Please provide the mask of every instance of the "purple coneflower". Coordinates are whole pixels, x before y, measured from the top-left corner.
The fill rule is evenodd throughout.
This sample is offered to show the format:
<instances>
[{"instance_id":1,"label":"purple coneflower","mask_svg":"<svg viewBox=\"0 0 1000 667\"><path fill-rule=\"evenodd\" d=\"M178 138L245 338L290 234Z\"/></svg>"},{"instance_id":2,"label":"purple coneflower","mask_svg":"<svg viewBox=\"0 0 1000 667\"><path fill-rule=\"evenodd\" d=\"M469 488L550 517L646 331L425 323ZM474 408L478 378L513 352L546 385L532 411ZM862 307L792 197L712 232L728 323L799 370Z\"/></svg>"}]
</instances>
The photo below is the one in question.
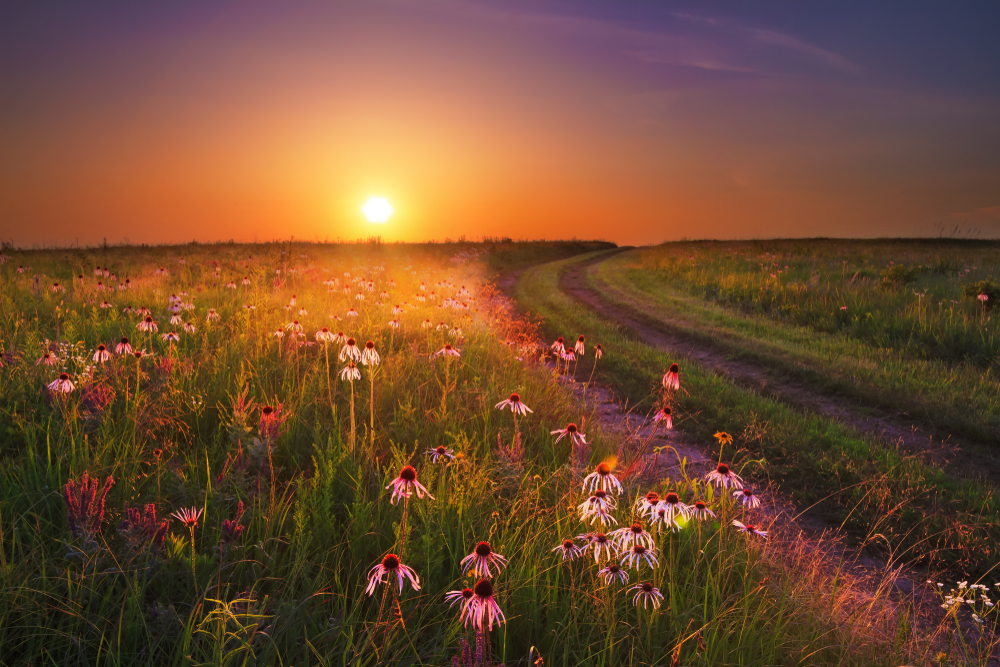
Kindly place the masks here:
<instances>
[{"instance_id":1,"label":"purple coneflower","mask_svg":"<svg viewBox=\"0 0 1000 667\"><path fill-rule=\"evenodd\" d=\"M601 344L597 344L595 347L595 358L598 359L602 358L603 354L603 350Z\"/></svg>"},{"instance_id":2,"label":"purple coneflower","mask_svg":"<svg viewBox=\"0 0 1000 667\"><path fill-rule=\"evenodd\" d=\"M364 366L377 366L380 362L380 357L375 349L375 345L373 341L369 340L366 344L364 349L361 354L361 361Z\"/></svg>"},{"instance_id":3,"label":"purple coneflower","mask_svg":"<svg viewBox=\"0 0 1000 667\"><path fill-rule=\"evenodd\" d=\"M605 585L610 585L612 581L616 581L618 583L623 585L628 583L629 577L627 570L621 568L620 564L612 563L598 571L598 576L604 579Z\"/></svg>"},{"instance_id":4,"label":"purple coneflower","mask_svg":"<svg viewBox=\"0 0 1000 667\"><path fill-rule=\"evenodd\" d=\"M733 520L732 525L736 526L741 533L748 534L753 534L766 539L768 535L768 531L761 530L752 524L744 524L737 520Z\"/></svg>"},{"instance_id":5,"label":"purple coneflower","mask_svg":"<svg viewBox=\"0 0 1000 667\"><path fill-rule=\"evenodd\" d=\"M618 543L620 550L625 550L636 544L651 548L654 546L654 539L652 535L643 528L641 524L634 523L629 526L620 528L612 532L611 536Z\"/></svg>"},{"instance_id":6,"label":"purple coneflower","mask_svg":"<svg viewBox=\"0 0 1000 667\"><path fill-rule=\"evenodd\" d=\"M469 603L470 611L466 621L472 620L474 628L480 631L490 631L494 622L499 625L505 622L505 617L495 599L493 585L487 579L482 579L475 586L473 590L474 594L473 600Z\"/></svg>"},{"instance_id":7,"label":"purple coneflower","mask_svg":"<svg viewBox=\"0 0 1000 667\"><path fill-rule=\"evenodd\" d=\"M552 549L553 552L560 552L562 556L562 561L572 560L584 554L582 550L570 539L566 539L558 546Z\"/></svg>"},{"instance_id":8,"label":"purple coneflower","mask_svg":"<svg viewBox=\"0 0 1000 667\"><path fill-rule=\"evenodd\" d=\"M716 470L707 474L705 479L709 482L719 487L724 488L743 489L743 482L742 478L734 473L727 464L719 463Z\"/></svg>"},{"instance_id":9,"label":"purple coneflower","mask_svg":"<svg viewBox=\"0 0 1000 667\"><path fill-rule=\"evenodd\" d=\"M495 405L495 407L502 410L509 407L513 413L523 415L534 412L522 402L520 396L516 393L512 393L509 398Z\"/></svg>"},{"instance_id":10,"label":"purple coneflower","mask_svg":"<svg viewBox=\"0 0 1000 667\"><path fill-rule=\"evenodd\" d=\"M555 441L557 443L564 438L568 437L574 445L586 444L585 435L579 429L575 423L569 423L566 428L552 431L549 433L552 435L558 435Z\"/></svg>"},{"instance_id":11,"label":"purple coneflower","mask_svg":"<svg viewBox=\"0 0 1000 667\"><path fill-rule=\"evenodd\" d=\"M460 357L460 352L454 349L450 343L448 343L440 350L434 353L435 358L436 357L444 356L449 357Z\"/></svg>"},{"instance_id":12,"label":"purple coneflower","mask_svg":"<svg viewBox=\"0 0 1000 667\"><path fill-rule=\"evenodd\" d=\"M47 386L49 390L55 393L70 393L74 390L75 386L67 373L61 373L56 380L48 384Z\"/></svg>"},{"instance_id":13,"label":"purple coneflower","mask_svg":"<svg viewBox=\"0 0 1000 667\"><path fill-rule=\"evenodd\" d=\"M612 473L612 469L609 463L603 462L596 467L594 472L586 476L583 482L583 487L585 491L592 491L598 488L607 491L613 490L619 495L623 492L623 488L620 482Z\"/></svg>"},{"instance_id":14,"label":"purple coneflower","mask_svg":"<svg viewBox=\"0 0 1000 667\"><path fill-rule=\"evenodd\" d=\"M435 448L426 450L426 453L431 456L433 463L437 463L441 458L454 459L454 451L442 445Z\"/></svg>"},{"instance_id":15,"label":"purple coneflower","mask_svg":"<svg viewBox=\"0 0 1000 667\"><path fill-rule=\"evenodd\" d=\"M664 389L669 390L679 390L679 365L676 363L672 363L667 372L663 377L662 382Z\"/></svg>"},{"instance_id":16,"label":"purple coneflower","mask_svg":"<svg viewBox=\"0 0 1000 667\"><path fill-rule=\"evenodd\" d=\"M637 584L629 589L631 591L637 591L633 598L633 602L637 607L641 600L643 608L647 608L647 603L651 603L654 608L659 608L660 604L663 599L662 595L657 588L647 581L643 583Z\"/></svg>"},{"instance_id":17,"label":"purple coneflower","mask_svg":"<svg viewBox=\"0 0 1000 667\"><path fill-rule=\"evenodd\" d=\"M355 338L348 338L345 345L343 346L339 355L339 360L343 362L349 359L355 362L361 361L361 352L356 343Z\"/></svg>"},{"instance_id":18,"label":"purple coneflower","mask_svg":"<svg viewBox=\"0 0 1000 667\"><path fill-rule=\"evenodd\" d=\"M654 491L651 491L638 499L635 504L637 510L640 514L644 514L653 512L660 502L660 497L658 493Z\"/></svg>"},{"instance_id":19,"label":"purple coneflower","mask_svg":"<svg viewBox=\"0 0 1000 667\"><path fill-rule=\"evenodd\" d=\"M104 344L99 344L93 356L93 359L95 362L102 363L106 361L110 358L110 353L107 348Z\"/></svg>"},{"instance_id":20,"label":"purple coneflower","mask_svg":"<svg viewBox=\"0 0 1000 667\"><path fill-rule=\"evenodd\" d=\"M414 467L408 465L403 467L397 477L384 488L388 489L392 487L393 491L390 501L394 505L399 497L409 498L415 489L419 499L425 495L434 500L434 498L425 487L420 484L417 480L417 474Z\"/></svg>"},{"instance_id":21,"label":"purple coneflower","mask_svg":"<svg viewBox=\"0 0 1000 667\"><path fill-rule=\"evenodd\" d=\"M471 619L475 611L474 602L475 592L470 588L465 588L459 591L450 591L445 594L445 599L451 607L457 602L461 602L459 623L464 624Z\"/></svg>"},{"instance_id":22,"label":"purple coneflower","mask_svg":"<svg viewBox=\"0 0 1000 667\"><path fill-rule=\"evenodd\" d=\"M575 345L574 349L575 353L583 357L585 353L585 337L582 335L580 335Z\"/></svg>"},{"instance_id":23,"label":"purple coneflower","mask_svg":"<svg viewBox=\"0 0 1000 667\"><path fill-rule=\"evenodd\" d=\"M59 361L58 357L54 353L46 351L36 362L35 365L37 366L39 365L52 366L56 365Z\"/></svg>"},{"instance_id":24,"label":"purple coneflower","mask_svg":"<svg viewBox=\"0 0 1000 667\"><path fill-rule=\"evenodd\" d=\"M326 343L333 342L334 338L334 334L326 327L322 327L320 331L316 332L315 338L318 342L322 342Z\"/></svg>"},{"instance_id":25,"label":"purple coneflower","mask_svg":"<svg viewBox=\"0 0 1000 667\"><path fill-rule=\"evenodd\" d=\"M733 495L743 505L752 509L758 507L760 503L760 501L751 488L743 488L745 489L733 491Z\"/></svg>"},{"instance_id":26,"label":"purple coneflower","mask_svg":"<svg viewBox=\"0 0 1000 667\"><path fill-rule=\"evenodd\" d=\"M161 335L162 339L167 342L179 342L180 338L178 334L174 331L170 331L172 332L165 333Z\"/></svg>"},{"instance_id":27,"label":"purple coneflower","mask_svg":"<svg viewBox=\"0 0 1000 667\"><path fill-rule=\"evenodd\" d=\"M489 578L492 576L490 569L491 563L498 573L506 566L507 560L504 556L494 551L488 542L484 541L478 543L472 553L463 558L460 564L464 575L471 569L475 571L480 577Z\"/></svg>"},{"instance_id":28,"label":"purple coneflower","mask_svg":"<svg viewBox=\"0 0 1000 667\"><path fill-rule=\"evenodd\" d=\"M340 378L344 381L352 382L361 379L361 373L354 362L355 361L350 361L340 372Z\"/></svg>"},{"instance_id":29,"label":"purple coneflower","mask_svg":"<svg viewBox=\"0 0 1000 667\"><path fill-rule=\"evenodd\" d=\"M557 354L562 354L565 350L565 343L563 337L559 336L551 345L550 348Z\"/></svg>"},{"instance_id":30,"label":"purple coneflower","mask_svg":"<svg viewBox=\"0 0 1000 667\"><path fill-rule=\"evenodd\" d=\"M133 349L128 338L123 336L119 342L115 347L115 354L123 355L132 353Z\"/></svg>"},{"instance_id":31,"label":"purple coneflower","mask_svg":"<svg viewBox=\"0 0 1000 667\"><path fill-rule=\"evenodd\" d=\"M150 333L154 333L158 331L158 327L150 315L147 315L142 321L137 324L137 329L141 331Z\"/></svg>"},{"instance_id":32,"label":"purple coneflower","mask_svg":"<svg viewBox=\"0 0 1000 667\"><path fill-rule=\"evenodd\" d=\"M658 424L662 421L666 430L672 430L673 425L672 420L672 412L670 407L663 407L656 412L653 418L654 423Z\"/></svg>"},{"instance_id":33,"label":"purple coneflower","mask_svg":"<svg viewBox=\"0 0 1000 667\"><path fill-rule=\"evenodd\" d=\"M589 533L577 536L577 539L585 541L584 551L592 547L594 550L595 563L599 561L602 555L610 559L612 555L612 549L613 543L610 537L603 533Z\"/></svg>"},{"instance_id":34,"label":"purple coneflower","mask_svg":"<svg viewBox=\"0 0 1000 667\"><path fill-rule=\"evenodd\" d=\"M402 593L404 581L409 578L413 590L420 591L419 579L413 569L403 564L398 556L390 553L371 569L368 575L368 583L366 589L368 596L372 595L377 585L381 581L383 576L387 577L385 583L391 584L394 576L399 586L399 592Z\"/></svg>"},{"instance_id":35,"label":"purple coneflower","mask_svg":"<svg viewBox=\"0 0 1000 667\"><path fill-rule=\"evenodd\" d=\"M172 517L182 522L188 529L192 529L196 528L199 520L204 510L193 507L191 508L184 508L171 514Z\"/></svg>"},{"instance_id":36,"label":"purple coneflower","mask_svg":"<svg viewBox=\"0 0 1000 667\"><path fill-rule=\"evenodd\" d=\"M642 544L633 544L631 548L622 554L622 558L621 565L638 569L645 563L651 568L658 566L658 560L656 557L656 550L651 547L647 547Z\"/></svg>"},{"instance_id":37,"label":"purple coneflower","mask_svg":"<svg viewBox=\"0 0 1000 667\"><path fill-rule=\"evenodd\" d=\"M303 327L298 320L293 320L293 321L285 325L285 330L294 333L299 333L303 331Z\"/></svg>"},{"instance_id":38,"label":"purple coneflower","mask_svg":"<svg viewBox=\"0 0 1000 667\"><path fill-rule=\"evenodd\" d=\"M702 521L707 520L716 516L712 510L708 508L707 504L705 502L698 500L691 507L691 513L692 517Z\"/></svg>"}]
</instances>

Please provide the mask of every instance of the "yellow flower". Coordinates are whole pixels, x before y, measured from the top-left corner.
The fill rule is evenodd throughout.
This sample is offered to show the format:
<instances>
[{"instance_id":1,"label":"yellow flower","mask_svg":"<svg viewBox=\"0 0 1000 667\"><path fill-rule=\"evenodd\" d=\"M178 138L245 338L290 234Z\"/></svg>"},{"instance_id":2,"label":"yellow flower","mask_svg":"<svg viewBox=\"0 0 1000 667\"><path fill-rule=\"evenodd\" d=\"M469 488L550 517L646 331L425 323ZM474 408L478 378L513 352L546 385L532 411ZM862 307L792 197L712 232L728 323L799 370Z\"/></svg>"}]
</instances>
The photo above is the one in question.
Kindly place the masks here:
<instances>
[{"instance_id":1,"label":"yellow flower","mask_svg":"<svg viewBox=\"0 0 1000 667\"><path fill-rule=\"evenodd\" d=\"M714 436L720 444L732 444L733 439L731 435L725 432L720 431L715 433Z\"/></svg>"}]
</instances>

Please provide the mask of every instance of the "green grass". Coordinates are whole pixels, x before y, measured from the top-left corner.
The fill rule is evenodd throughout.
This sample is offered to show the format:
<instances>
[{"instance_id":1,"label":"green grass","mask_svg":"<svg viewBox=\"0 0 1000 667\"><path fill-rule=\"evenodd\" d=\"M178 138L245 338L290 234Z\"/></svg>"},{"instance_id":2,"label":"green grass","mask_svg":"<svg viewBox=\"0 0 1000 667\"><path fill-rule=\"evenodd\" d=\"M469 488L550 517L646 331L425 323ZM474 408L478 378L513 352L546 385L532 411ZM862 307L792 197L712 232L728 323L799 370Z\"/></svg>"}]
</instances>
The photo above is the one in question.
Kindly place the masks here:
<instances>
[{"instance_id":1,"label":"green grass","mask_svg":"<svg viewBox=\"0 0 1000 667\"><path fill-rule=\"evenodd\" d=\"M576 336L577 332L586 332L589 341L602 343L606 352L597 375L613 385L633 405L652 412L659 382L670 362L682 363L684 392L674 407L680 427L706 444L717 429L739 434L748 473L759 479L771 479L803 507L814 508L861 538L879 535L899 558L966 571L983 571L997 558L1000 527L995 489L975 481L957 479L878 438L867 436L824 417L803 413L704 369L694 359L685 359L646 344L617 323L604 320L559 291L559 275L571 264L597 255L592 254L537 267L525 273L517 285L518 300L544 316L552 335Z\"/></svg>"},{"instance_id":2,"label":"green grass","mask_svg":"<svg viewBox=\"0 0 1000 667\"><path fill-rule=\"evenodd\" d=\"M770 543L747 541L728 525L738 510L702 482L681 476L642 483L629 476L615 516L627 523L635 498L651 489L704 497L719 513L720 520L657 536L661 566L631 580L652 580L667 597L660 611L636 609L622 588L603 586L591 556L564 565L552 548L587 529L576 514L584 474L619 449L617 434L588 429L590 448L579 461L548 433L586 415L579 401L545 368L523 360L503 340L529 340L533 329L483 289L489 263L471 244L412 246L286 244L25 252L0 265L0 618L0 664L187 665L199 664L446 665L466 635L443 594L476 583L458 564L479 540L487 540L511 562L494 582L507 623L488 634L494 660L511 665L544 657L547 665L665 664L672 655L691 665L900 664L931 649L928 637L912 631L912 615L882 595L853 605L847 575L834 581L809 550L791 551L794 540L778 533ZM321 344L293 348L272 334L295 318L303 322L309 340L324 325L374 343L381 357L371 396L368 369L354 386L357 442L350 444L350 385L335 376L344 364L328 359ZM70 478L80 485L84 471L99 479L114 477L98 529L88 538L71 534L61 490ZM126 508L152 504L160 520L183 507L203 510L193 541L187 529L173 519L161 548L122 525ZM174 345L136 331L137 316L121 312L125 305L149 307L164 333L170 294L197 305L181 317L198 327ZM393 550L420 575L421 588L396 594L365 595L367 571ZM385 488L407 463L434 496L393 505ZM607 340L609 369L622 369L628 342L599 320L577 320L593 338ZM704 432L737 425L731 416L752 403L735 390L715 396L735 403L698 416ZM500 451L516 442L512 416L493 407L515 390L535 412L519 420L523 455L514 458ZM113 344L124 335L156 355L143 360L116 356L101 365L90 361L98 343ZM106 266L133 285L131 291L97 291L93 266ZM363 303L342 291L346 272L376 284ZM44 388L63 369L77 385L71 394L58 398ZM469 304L469 310L440 309L416 296L432 292ZM280 406L282 425L275 436L260 422L262 405ZM441 444L458 452L451 464L432 464L424 450ZM450 364L428 357L448 341L462 351ZM511 267L540 256L534 247L518 258L516 246L498 263ZM34 363L56 339L61 360L56 368ZM226 520L244 527L232 544L221 541ZM428 319L462 329L458 336L419 325ZM397 316L389 308L405 301L410 307ZM206 322L209 308L218 310L220 322ZM535 274L551 281L552 266ZM777 421L781 410L759 414Z\"/></svg>"}]
</instances>

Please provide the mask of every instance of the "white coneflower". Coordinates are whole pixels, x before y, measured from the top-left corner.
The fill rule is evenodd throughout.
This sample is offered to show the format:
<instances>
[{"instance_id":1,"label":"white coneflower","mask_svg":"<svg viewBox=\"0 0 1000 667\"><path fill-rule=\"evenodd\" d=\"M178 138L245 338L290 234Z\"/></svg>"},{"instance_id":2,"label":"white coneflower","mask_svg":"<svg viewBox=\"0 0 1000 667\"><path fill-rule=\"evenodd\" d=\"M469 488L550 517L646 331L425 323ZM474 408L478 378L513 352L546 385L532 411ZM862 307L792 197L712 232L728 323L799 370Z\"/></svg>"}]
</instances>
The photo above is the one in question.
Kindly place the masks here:
<instances>
[{"instance_id":1,"label":"white coneflower","mask_svg":"<svg viewBox=\"0 0 1000 667\"><path fill-rule=\"evenodd\" d=\"M576 545L572 539L566 539L559 545L551 550L562 554L562 561L573 560L584 554L583 551Z\"/></svg>"},{"instance_id":2,"label":"white coneflower","mask_svg":"<svg viewBox=\"0 0 1000 667\"><path fill-rule=\"evenodd\" d=\"M409 498L415 490L418 498L423 498L425 495L433 500L434 498L425 487L418 482L416 469L408 465L403 467L397 477L384 488L388 489L392 487L393 491L390 501L394 505L398 498Z\"/></svg>"},{"instance_id":3,"label":"white coneflower","mask_svg":"<svg viewBox=\"0 0 1000 667\"><path fill-rule=\"evenodd\" d=\"M158 328L156 324L153 320L151 316L147 315L142 321L137 324L137 329L144 332L153 333L157 332Z\"/></svg>"},{"instance_id":4,"label":"white coneflower","mask_svg":"<svg viewBox=\"0 0 1000 667\"><path fill-rule=\"evenodd\" d=\"M380 362L380 357L375 349L375 345L373 341L369 340L366 344L364 349L361 354L361 363L366 366L377 366Z\"/></svg>"},{"instance_id":5,"label":"white coneflower","mask_svg":"<svg viewBox=\"0 0 1000 667\"><path fill-rule=\"evenodd\" d=\"M623 585L627 584L629 580L629 576L627 570L623 569L616 563L611 563L599 571L597 575L604 580L605 585L610 585L613 581Z\"/></svg>"},{"instance_id":6,"label":"white coneflower","mask_svg":"<svg viewBox=\"0 0 1000 667\"><path fill-rule=\"evenodd\" d=\"M732 488L739 489L743 489L743 482L742 478L734 473L727 464L719 463L716 470L707 474L705 479L709 482L719 487L726 489Z\"/></svg>"},{"instance_id":7,"label":"white coneflower","mask_svg":"<svg viewBox=\"0 0 1000 667\"><path fill-rule=\"evenodd\" d=\"M476 572L479 576L486 578L492 577L490 566L491 564L498 574L506 565L508 560L503 556L494 551L489 543L485 541L481 541L476 546L472 553L463 558L460 564L464 575L471 569Z\"/></svg>"},{"instance_id":8,"label":"white coneflower","mask_svg":"<svg viewBox=\"0 0 1000 667\"><path fill-rule=\"evenodd\" d=\"M679 389L679 365L676 363L672 363L667 372L663 377L662 382L664 389L669 390L673 390L675 391Z\"/></svg>"},{"instance_id":9,"label":"white coneflower","mask_svg":"<svg viewBox=\"0 0 1000 667\"><path fill-rule=\"evenodd\" d=\"M106 361L110 358L111 354L107 348L104 344L99 344L93 356L93 359L95 362L102 363Z\"/></svg>"},{"instance_id":10,"label":"white coneflower","mask_svg":"<svg viewBox=\"0 0 1000 667\"><path fill-rule=\"evenodd\" d=\"M737 520L733 520L732 525L738 528L739 532L750 535L751 534L759 536L766 539L768 535L768 531L761 530L752 524L744 524Z\"/></svg>"},{"instance_id":11,"label":"white coneflower","mask_svg":"<svg viewBox=\"0 0 1000 667\"><path fill-rule=\"evenodd\" d=\"M57 364L59 360L58 356L51 352L47 351L35 362L35 366L42 365L49 366L53 366Z\"/></svg>"},{"instance_id":12,"label":"white coneflower","mask_svg":"<svg viewBox=\"0 0 1000 667\"><path fill-rule=\"evenodd\" d=\"M180 338L178 334L174 331L162 334L161 337L164 341L169 342L179 342Z\"/></svg>"},{"instance_id":13,"label":"white coneflower","mask_svg":"<svg viewBox=\"0 0 1000 667\"><path fill-rule=\"evenodd\" d=\"M576 539L584 541L586 543L583 549L584 551L593 547L595 563L599 561L602 555L610 560L612 553L613 542L609 536L603 533L588 533L584 535L579 535Z\"/></svg>"},{"instance_id":14,"label":"white coneflower","mask_svg":"<svg viewBox=\"0 0 1000 667\"><path fill-rule=\"evenodd\" d=\"M745 489L733 491L733 496L743 505L752 509L758 507L760 503L759 499L753 492L751 488L743 488Z\"/></svg>"},{"instance_id":15,"label":"white coneflower","mask_svg":"<svg viewBox=\"0 0 1000 667\"><path fill-rule=\"evenodd\" d=\"M639 569L644 562L648 567L653 568L659 565L655 549L641 544L633 544L629 549L622 554L621 566Z\"/></svg>"},{"instance_id":16,"label":"white coneflower","mask_svg":"<svg viewBox=\"0 0 1000 667\"><path fill-rule=\"evenodd\" d=\"M658 424L663 421L665 429L672 430L673 425L672 420L672 413L671 408L665 406L656 412L653 418L654 423Z\"/></svg>"},{"instance_id":17,"label":"white coneflower","mask_svg":"<svg viewBox=\"0 0 1000 667\"><path fill-rule=\"evenodd\" d=\"M450 343L448 343L440 350L434 353L435 358L436 357L444 356L449 357L459 357L461 356L459 351L454 349Z\"/></svg>"},{"instance_id":18,"label":"white coneflower","mask_svg":"<svg viewBox=\"0 0 1000 667\"><path fill-rule=\"evenodd\" d=\"M506 620L495 598L493 586L489 580L483 579L474 586L474 599L469 603L470 613L466 621L471 620L475 629L481 632L489 632L496 621L497 625L504 624Z\"/></svg>"},{"instance_id":19,"label":"white coneflower","mask_svg":"<svg viewBox=\"0 0 1000 667\"><path fill-rule=\"evenodd\" d=\"M55 381L51 382L47 386L49 390L55 393L69 393L74 390L75 386L67 373L61 373Z\"/></svg>"},{"instance_id":20,"label":"white coneflower","mask_svg":"<svg viewBox=\"0 0 1000 667\"><path fill-rule=\"evenodd\" d=\"M606 462L601 462L596 468L594 472L586 476L583 482L583 487L585 491L593 491L599 488L606 491L614 491L619 495L623 492L623 488L619 480L613 475L611 466Z\"/></svg>"},{"instance_id":21,"label":"white coneflower","mask_svg":"<svg viewBox=\"0 0 1000 667\"><path fill-rule=\"evenodd\" d=\"M705 502L698 500L691 507L691 516L699 520L704 521L715 517L715 515Z\"/></svg>"},{"instance_id":22,"label":"white coneflower","mask_svg":"<svg viewBox=\"0 0 1000 667\"><path fill-rule=\"evenodd\" d=\"M361 361L362 354L356 343L355 339L352 337L347 339L339 354L339 361L343 362L349 359L356 362Z\"/></svg>"},{"instance_id":23,"label":"white coneflower","mask_svg":"<svg viewBox=\"0 0 1000 667\"><path fill-rule=\"evenodd\" d=\"M339 377L340 375L341 380L351 382L361 380L361 373L354 362L350 361L340 372Z\"/></svg>"},{"instance_id":24,"label":"white coneflower","mask_svg":"<svg viewBox=\"0 0 1000 667\"><path fill-rule=\"evenodd\" d=\"M294 320L284 326L286 330L294 333L299 333L303 331L303 327L301 325L298 320Z\"/></svg>"},{"instance_id":25,"label":"white coneflower","mask_svg":"<svg viewBox=\"0 0 1000 667\"><path fill-rule=\"evenodd\" d=\"M454 450L453 450L442 445L438 446L438 447L426 450L426 453L431 456L433 463L437 463L442 458L446 458L450 460L454 460Z\"/></svg>"},{"instance_id":26,"label":"white coneflower","mask_svg":"<svg viewBox=\"0 0 1000 667\"><path fill-rule=\"evenodd\" d=\"M580 431L575 423L569 423L566 428L555 430L550 432L550 435L558 435L555 441L557 443L567 436L574 445L586 444L585 434Z\"/></svg>"},{"instance_id":27,"label":"white coneflower","mask_svg":"<svg viewBox=\"0 0 1000 667\"><path fill-rule=\"evenodd\" d=\"M495 405L495 407L502 410L509 407L513 413L523 415L534 412L522 402L520 396L516 393L511 393L509 398Z\"/></svg>"},{"instance_id":28,"label":"white coneflower","mask_svg":"<svg viewBox=\"0 0 1000 667\"><path fill-rule=\"evenodd\" d=\"M647 608L647 604L652 604L653 608L659 608L662 601L664 599L658 588L654 587L651 583L646 582L637 584L629 589L631 591L637 591L633 597L633 604L637 606L642 602L643 609Z\"/></svg>"},{"instance_id":29,"label":"white coneflower","mask_svg":"<svg viewBox=\"0 0 1000 667\"><path fill-rule=\"evenodd\" d=\"M219 314L214 308L210 308L207 313L206 317L206 321L211 322L219 321L221 316Z\"/></svg>"},{"instance_id":30,"label":"white coneflower","mask_svg":"<svg viewBox=\"0 0 1000 667\"><path fill-rule=\"evenodd\" d=\"M574 347L575 353L580 356L585 356L585 337L582 335L580 335Z\"/></svg>"},{"instance_id":31,"label":"white coneflower","mask_svg":"<svg viewBox=\"0 0 1000 667\"><path fill-rule=\"evenodd\" d=\"M611 537L615 540L621 550L625 550L636 544L644 546L648 548L653 548L655 542L652 534L645 530L642 525L636 522L628 526L617 529L611 533Z\"/></svg>"},{"instance_id":32,"label":"white coneflower","mask_svg":"<svg viewBox=\"0 0 1000 667\"><path fill-rule=\"evenodd\" d=\"M414 591L420 591L419 579L413 569L403 564L398 556L394 554L388 554L382 560L369 571L366 592L369 596L372 595L378 583L385 577L385 582L391 586L394 577L398 585L401 594L405 580L409 580Z\"/></svg>"},{"instance_id":33,"label":"white coneflower","mask_svg":"<svg viewBox=\"0 0 1000 667\"><path fill-rule=\"evenodd\" d=\"M325 343L334 342L334 334L326 327L322 327L315 335L316 341Z\"/></svg>"}]
</instances>

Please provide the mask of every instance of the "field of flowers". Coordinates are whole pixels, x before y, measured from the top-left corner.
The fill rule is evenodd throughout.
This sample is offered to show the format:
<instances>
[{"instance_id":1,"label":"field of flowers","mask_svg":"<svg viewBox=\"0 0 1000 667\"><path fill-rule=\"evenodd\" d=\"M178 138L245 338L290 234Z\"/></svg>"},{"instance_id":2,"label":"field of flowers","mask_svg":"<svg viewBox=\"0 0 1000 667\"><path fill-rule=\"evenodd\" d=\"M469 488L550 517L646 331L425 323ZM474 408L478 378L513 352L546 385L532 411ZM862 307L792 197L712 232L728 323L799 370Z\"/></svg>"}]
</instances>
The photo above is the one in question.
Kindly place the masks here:
<instances>
[{"instance_id":1,"label":"field of flowers","mask_svg":"<svg viewBox=\"0 0 1000 667\"><path fill-rule=\"evenodd\" d=\"M428 246L270 244L8 252L0 272L0 664L227 665L523 664L542 665L898 664L939 646L914 625L913 611L883 595L861 595L765 525L751 483L726 466L728 453L742 446L716 426L717 471L704 478L659 469L617 433L603 432L563 375L602 372L597 353L622 353L587 331L564 331L566 346L552 345L486 281L484 249L473 244ZM665 363L655 406L663 426L684 379Z\"/></svg>"}]
</instances>

